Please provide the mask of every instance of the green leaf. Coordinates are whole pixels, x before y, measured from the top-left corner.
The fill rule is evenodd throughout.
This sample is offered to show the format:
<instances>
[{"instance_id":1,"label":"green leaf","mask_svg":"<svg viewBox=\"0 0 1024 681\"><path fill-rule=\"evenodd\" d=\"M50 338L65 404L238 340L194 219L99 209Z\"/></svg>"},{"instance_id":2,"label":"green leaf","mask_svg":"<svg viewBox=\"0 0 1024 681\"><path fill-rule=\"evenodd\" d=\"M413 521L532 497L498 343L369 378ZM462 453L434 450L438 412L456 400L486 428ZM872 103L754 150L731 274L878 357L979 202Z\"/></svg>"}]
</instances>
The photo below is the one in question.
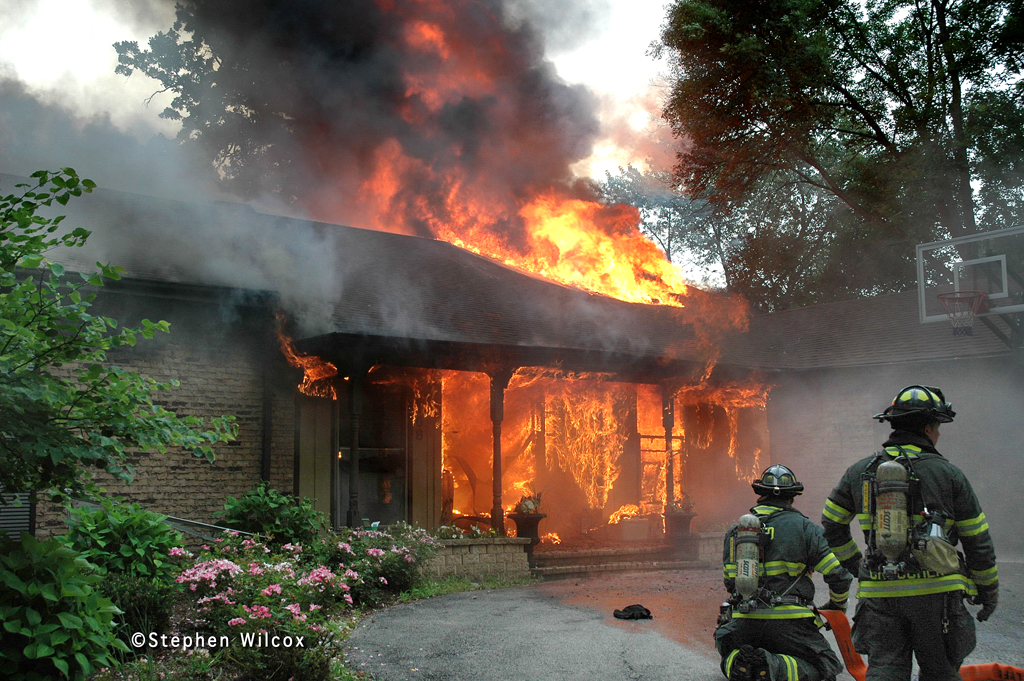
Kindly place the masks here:
<instances>
[{"instance_id":1,"label":"green leaf","mask_svg":"<svg viewBox=\"0 0 1024 681\"><path fill-rule=\"evenodd\" d=\"M65 273L65 268L58 263L50 262L48 264L51 271L54 274L58 276L63 276Z\"/></svg>"},{"instance_id":2,"label":"green leaf","mask_svg":"<svg viewBox=\"0 0 1024 681\"><path fill-rule=\"evenodd\" d=\"M34 254L25 257L20 261L19 266L26 269L33 269L37 268L41 265L43 258L42 254Z\"/></svg>"},{"instance_id":3,"label":"green leaf","mask_svg":"<svg viewBox=\"0 0 1024 681\"><path fill-rule=\"evenodd\" d=\"M59 658L53 658L51 661L57 669L61 672L64 677L69 677L69 667L68 663L64 660Z\"/></svg>"},{"instance_id":4,"label":"green leaf","mask_svg":"<svg viewBox=\"0 0 1024 681\"><path fill-rule=\"evenodd\" d=\"M65 628L79 630L83 627L83 623L82 619L75 615L70 613L57 613L57 617L64 626Z\"/></svg>"}]
</instances>

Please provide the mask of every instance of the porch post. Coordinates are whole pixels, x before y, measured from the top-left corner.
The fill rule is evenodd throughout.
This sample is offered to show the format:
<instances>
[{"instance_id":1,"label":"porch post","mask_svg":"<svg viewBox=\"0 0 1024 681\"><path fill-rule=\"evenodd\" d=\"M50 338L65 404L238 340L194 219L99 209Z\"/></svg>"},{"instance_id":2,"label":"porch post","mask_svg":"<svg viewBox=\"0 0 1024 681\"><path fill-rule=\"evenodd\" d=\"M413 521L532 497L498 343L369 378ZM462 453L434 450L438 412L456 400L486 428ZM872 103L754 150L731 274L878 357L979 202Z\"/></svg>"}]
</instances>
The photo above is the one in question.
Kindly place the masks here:
<instances>
[{"instance_id":1,"label":"porch post","mask_svg":"<svg viewBox=\"0 0 1024 681\"><path fill-rule=\"evenodd\" d=\"M493 498L493 505L491 511L491 526L499 536L505 536L504 519L504 514L502 506L502 474L501 451L501 423L503 419L504 392L508 385L513 371L509 369L501 369L490 374L490 414L492 422L493 456L492 486Z\"/></svg>"},{"instance_id":2,"label":"porch post","mask_svg":"<svg viewBox=\"0 0 1024 681\"><path fill-rule=\"evenodd\" d=\"M350 428L349 505L345 524L350 527L359 527L361 523L361 516L358 503L360 478L359 471L360 458L359 449L359 439L360 419L362 411L362 383L365 372L361 371L353 371L348 381L350 390L349 408Z\"/></svg>"},{"instance_id":3,"label":"porch post","mask_svg":"<svg viewBox=\"0 0 1024 681\"><path fill-rule=\"evenodd\" d=\"M674 400L668 385L661 384L662 396L663 422L665 437L666 465L666 513L669 507L674 504L674 486L675 482L672 437L674 426Z\"/></svg>"}]
</instances>

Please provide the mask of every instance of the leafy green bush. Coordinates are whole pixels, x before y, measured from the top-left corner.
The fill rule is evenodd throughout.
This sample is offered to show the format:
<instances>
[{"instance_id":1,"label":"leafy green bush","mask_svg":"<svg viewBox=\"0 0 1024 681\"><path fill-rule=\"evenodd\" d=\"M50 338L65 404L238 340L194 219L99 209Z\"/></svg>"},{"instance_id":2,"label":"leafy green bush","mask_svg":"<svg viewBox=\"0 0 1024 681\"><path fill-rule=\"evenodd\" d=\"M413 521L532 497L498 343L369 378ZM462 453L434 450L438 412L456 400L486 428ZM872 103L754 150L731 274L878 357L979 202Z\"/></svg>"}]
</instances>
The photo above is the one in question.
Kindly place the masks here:
<instances>
[{"instance_id":1,"label":"leafy green bush","mask_svg":"<svg viewBox=\"0 0 1024 681\"><path fill-rule=\"evenodd\" d=\"M302 546L287 544L274 551L259 539L230 533L206 546L194 562L176 580L183 585L188 607L189 629L231 639L235 644L217 651L218 658L236 674L235 678L268 681L323 681L330 678L330 662L338 653L333 619L344 613L351 603L349 576L326 566L304 561ZM263 636L265 640L278 637L282 645L245 646L244 642Z\"/></svg>"},{"instance_id":2,"label":"leafy green bush","mask_svg":"<svg viewBox=\"0 0 1024 681\"><path fill-rule=\"evenodd\" d=\"M419 581L419 571L421 563L434 552L438 544L424 529L412 527L404 523L398 523L379 530L343 529L337 532L333 540L318 546L335 547L331 555L322 557L324 564L343 564L350 579L351 595L356 605L375 606L412 587Z\"/></svg>"},{"instance_id":3,"label":"leafy green bush","mask_svg":"<svg viewBox=\"0 0 1024 681\"><path fill-rule=\"evenodd\" d=\"M115 632L122 641L129 643L131 634L135 632L169 632L172 612L177 598L181 592L180 586L172 582L124 574L109 573L99 585L100 591L123 613L116 617Z\"/></svg>"},{"instance_id":4,"label":"leafy green bush","mask_svg":"<svg viewBox=\"0 0 1024 681\"><path fill-rule=\"evenodd\" d=\"M68 533L63 539L70 547L82 553L83 557L104 567L109 573L170 583L177 572L177 565L170 555L172 549L181 545L182 535L163 522L167 517L143 509L136 504L126 504L104 499L100 508L81 508L72 510Z\"/></svg>"},{"instance_id":5,"label":"leafy green bush","mask_svg":"<svg viewBox=\"0 0 1024 681\"><path fill-rule=\"evenodd\" d=\"M265 535L273 545L311 543L326 526L324 514L314 509L312 499L283 494L269 485L267 481L262 481L253 489L238 498L228 497L224 510L217 515L223 516L226 526L241 531Z\"/></svg>"},{"instance_id":6,"label":"leafy green bush","mask_svg":"<svg viewBox=\"0 0 1024 681\"><path fill-rule=\"evenodd\" d=\"M40 681L51 678L84 679L98 668L112 665L111 648L127 652L128 648L114 636L112 624L116 609L111 601L101 596L96 586L102 578L93 564L55 538L42 542L24 532L20 542L0 537L0 667L10 681Z\"/></svg>"}]
</instances>

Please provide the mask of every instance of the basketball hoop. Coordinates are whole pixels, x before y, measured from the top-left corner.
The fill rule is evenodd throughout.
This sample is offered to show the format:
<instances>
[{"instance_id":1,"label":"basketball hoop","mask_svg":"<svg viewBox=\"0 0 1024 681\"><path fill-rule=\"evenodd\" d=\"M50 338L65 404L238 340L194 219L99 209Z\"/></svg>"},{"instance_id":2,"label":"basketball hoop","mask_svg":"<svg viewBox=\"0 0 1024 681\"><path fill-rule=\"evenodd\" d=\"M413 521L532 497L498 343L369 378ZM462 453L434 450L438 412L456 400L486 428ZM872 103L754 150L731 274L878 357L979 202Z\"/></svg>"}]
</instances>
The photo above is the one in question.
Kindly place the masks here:
<instances>
[{"instance_id":1,"label":"basketball hoop","mask_svg":"<svg viewBox=\"0 0 1024 681\"><path fill-rule=\"evenodd\" d=\"M969 336L973 335L973 322L977 313L987 310L986 301L987 295L984 291L965 290L938 294L937 296L942 303L948 318L953 327L953 335L964 335Z\"/></svg>"}]
</instances>

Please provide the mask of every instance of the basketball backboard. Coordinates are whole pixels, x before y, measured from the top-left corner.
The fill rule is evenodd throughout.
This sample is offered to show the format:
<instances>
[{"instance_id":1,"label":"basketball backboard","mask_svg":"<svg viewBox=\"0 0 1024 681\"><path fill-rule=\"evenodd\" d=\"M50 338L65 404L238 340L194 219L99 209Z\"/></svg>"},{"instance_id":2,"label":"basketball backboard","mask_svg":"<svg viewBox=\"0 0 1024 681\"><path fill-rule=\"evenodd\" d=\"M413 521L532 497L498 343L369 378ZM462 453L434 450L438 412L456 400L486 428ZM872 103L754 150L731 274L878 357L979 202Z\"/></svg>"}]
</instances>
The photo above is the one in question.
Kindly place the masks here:
<instances>
[{"instance_id":1,"label":"basketball backboard","mask_svg":"<svg viewBox=\"0 0 1024 681\"><path fill-rule=\"evenodd\" d=\"M938 295L954 291L981 291L987 294L987 309L976 313L977 317L1024 314L1024 225L1011 228L990 231L943 241L921 244L916 247L916 258L920 323L948 322L947 315Z\"/></svg>"}]
</instances>

